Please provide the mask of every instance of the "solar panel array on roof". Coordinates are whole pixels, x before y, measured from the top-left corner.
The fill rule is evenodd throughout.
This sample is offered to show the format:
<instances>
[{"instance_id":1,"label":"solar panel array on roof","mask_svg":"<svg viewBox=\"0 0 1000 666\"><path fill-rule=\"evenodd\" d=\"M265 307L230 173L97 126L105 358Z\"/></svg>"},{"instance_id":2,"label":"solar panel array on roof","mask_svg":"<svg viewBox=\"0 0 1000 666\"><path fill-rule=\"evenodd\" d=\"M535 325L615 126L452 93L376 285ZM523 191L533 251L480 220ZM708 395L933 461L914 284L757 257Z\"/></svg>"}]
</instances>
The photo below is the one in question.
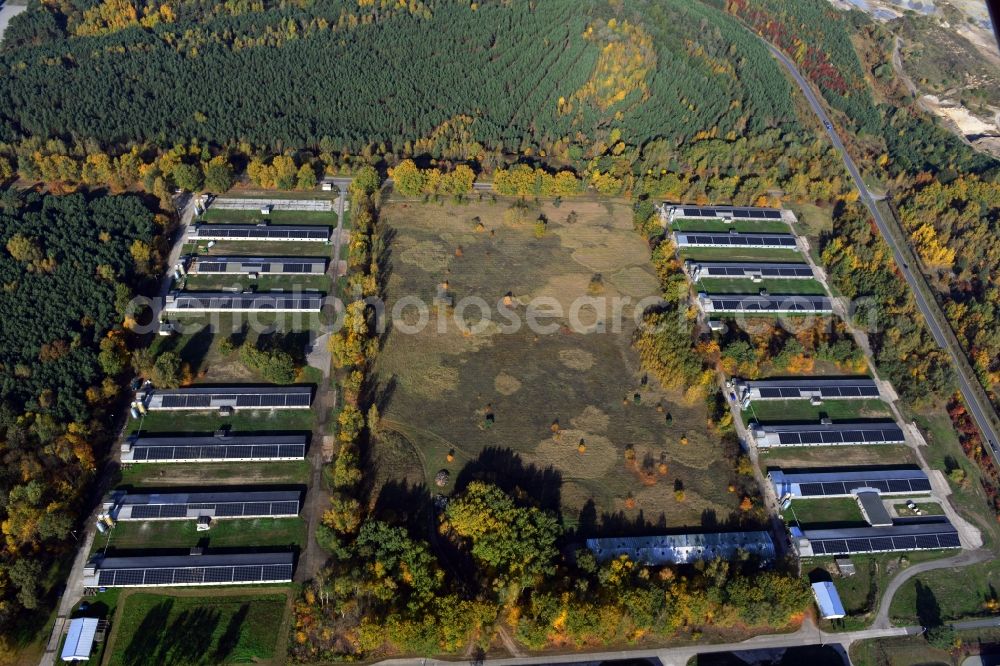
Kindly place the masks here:
<instances>
[{"instance_id":1,"label":"solar panel array on roof","mask_svg":"<svg viewBox=\"0 0 1000 666\"><path fill-rule=\"evenodd\" d=\"M823 296L783 295L766 297L754 295L709 295L700 300L712 311L721 312L763 312L780 313L784 312L797 313L820 313L832 311L832 300Z\"/></svg>"},{"instance_id":2,"label":"solar panel array on roof","mask_svg":"<svg viewBox=\"0 0 1000 666\"><path fill-rule=\"evenodd\" d=\"M201 274L238 274L249 273L272 274L320 274L324 272L326 267L326 259L320 258L240 257L213 256L198 259L192 268L193 272Z\"/></svg>"},{"instance_id":3,"label":"solar panel array on roof","mask_svg":"<svg viewBox=\"0 0 1000 666\"><path fill-rule=\"evenodd\" d=\"M328 241L330 236L330 227L322 226L261 225L249 225L215 224L209 225L199 224L190 229L189 235L194 239L217 240L285 240Z\"/></svg>"},{"instance_id":4,"label":"solar panel array on roof","mask_svg":"<svg viewBox=\"0 0 1000 666\"><path fill-rule=\"evenodd\" d=\"M308 386L281 386L257 387L240 385L232 387L194 387L179 389L153 390L139 398L147 408L154 411L161 409L189 410L210 409L225 407L236 409L266 409L307 408L311 405L312 389Z\"/></svg>"},{"instance_id":5,"label":"solar panel array on roof","mask_svg":"<svg viewBox=\"0 0 1000 666\"><path fill-rule=\"evenodd\" d=\"M722 206L714 207L682 207L681 210L684 217L701 218L718 218L728 216L736 218L770 220L777 219L781 219L781 211L776 209L748 208L741 208Z\"/></svg>"},{"instance_id":6,"label":"solar panel array on roof","mask_svg":"<svg viewBox=\"0 0 1000 666\"><path fill-rule=\"evenodd\" d=\"M814 445L820 444L830 445L899 443L904 441L902 430L896 425L876 426L858 424L850 430L831 430L818 426L806 430L787 432L777 432L780 445L787 446Z\"/></svg>"},{"instance_id":7,"label":"solar panel array on roof","mask_svg":"<svg viewBox=\"0 0 1000 666\"><path fill-rule=\"evenodd\" d=\"M818 378L813 380L764 380L739 382L740 388L752 397L758 396L763 399L802 399L816 396L828 399L845 399L878 398L879 392L875 381L868 378L838 379L824 379Z\"/></svg>"},{"instance_id":8,"label":"solar panel array on roof","mask_svg":"<svg viewBox=\"0 0 1000 666\"><path fill-rule=\"evenodd\" d=\"M300 493L296 491L256 491L250 492L188 493L126 494L118 498L112 513L120 520L147 520L195 518L202 515L223 518L233 518L267 516L294 516L298 514Z\"/></svg>"},{"instance_id":9,"label":"solar panel array on roof","mask_svg":"<svg viewBox=\"0 0 1000 666\"><path fill-rule=\"evenodd\" d=\"M789 234L743 233L677 232L675 235L680 245L688 245L742 247L777 247L793 249L797 249L796 236Z\"/></svg>"},{"instance_id":10,"label":"solar panel array on roof","mask_svg":"<svg viewBox=\"0 0 1000 666\"><path fill-rule=\"evenodd\" d=\"M845 386L839 386L821 387L820 392L821 396L825 398L858 398L879 397L879 392L877 386L873 384L871 385Z\"/></svg>"},{"instance_id":11,"label":"solar panel array on roof","mask_svg":"<svg viewBox=\"0 0 1000 666\"><path fill-rule=\"evenodd\" d=\"M170 586L241 584L291 582L293 570L293 555L282 553L254 557L240 556L192 556L186 557L109 558L100 564L96 572L96 581L92 581L94 585L104 587ZM230 564L224 563L227 558L234 562ZM148 566L143 565L143 560L148 560Z\"/></svg>"},{"instance_id":12,"label":"solar panel array on roof","mask_svg":"<svg viewBox=\"0 0 1000 666\"><path fill-rule=\"evenodd\" d=\"M810 278L814 277L812 270L808 264L798 264L794 263L784 264L756 263L716 263L702 262L697 264L699 277L734 278L754 277L759 276L763 278L782 279L789 279Z\"/></svg>"},{"instance_id":13,"label":"solar panel array on roof","mask_svg":"<svg viewBox=\"0 0 1000 666\"><path fill-rule=\"evenodd\" d=\"M227 444L223 443L200 445L165 444L157 445L149 441L144 442L140 440L132 448L131 462L149 462L156 461L165 462L173 460L261 460L274 459L301 459L305 457L305 444Z\"/></svg>"},{"instance_id":14,"label":"solar panel array on roof","mask_svg":"<svg viewBox=\"0 0 1000 666\"><path fill-rule=\"evenodd\" d=\"M195 311L216 310L231 311L242 310L261 311L272 310L295 311L318 311L322 308L323 296L316 294L288 294L280 292L267 293L233 294L223 292L215 293L181 292L167 302L165 309L169 311Z\"/></svg>"},{"instance_id":15,"label":"solar panel array on roof","mask_svg":"<svg viewBox=\"0 0 1000 666\"><path fill-rule=\"evenodd\" d=\"M247 387L240 389L222 389L202 392L196 389L182 389L174 391L153 391L147 401L147 407L152 410L161 409L186 409L191 410L206 409L227 406L237 409L306 408L311 404L311 389L307 387L288 387L286 391L274 392Z\"/></svg>"},{"instance_id":16,"label":"solar panel array on roof","mask_svg":"<svg viewBox=\"0 0 1000 666\"><path fill-rule=\"evenodd\" d=\"M804 533L815 555L836 555L881 552L925 550L960 548L961 544L957 531L946 521L935 529L914 534L899 534L891 527L877 527L869 528L869 535L855 535L845 538L836 538L836 536L812 536L808 530Z\"/></svg>"},{"instance_id":17,"label":"solar panel array on roof","mask_svg":"<svg viewBox=\"0 0 1000 666\"><path fill-rule=\"evenodd\" d=\"M222 518L274 516L298 516L299 505L298 501L281 501L279 502L237 502L171 505L160 504L138 505L130 508L130 518L138 520L148 520L182 518L188 517L188 510L210 512L216 517Z\"/></svg>"},{"instance_id":18,"label":"solar panel array on roof","mask_svg":"<svg viewBox=\"0 0 1000 666\"><path fill-rule=\"evenodd\" d=\"M931 485L926 476L919 478L911 477L895 478L891 476L863 476L859 475L855 478L841 481L835 480L809 481L810 475L801 475L802 480L797 482L795 474L784 478L785 483L797 483L800 497L809 497L840 496L850 495L856 490L862 488L872 488L886 494L898 494L925 493L931 491Z\"/></svg>"}]
</instances>

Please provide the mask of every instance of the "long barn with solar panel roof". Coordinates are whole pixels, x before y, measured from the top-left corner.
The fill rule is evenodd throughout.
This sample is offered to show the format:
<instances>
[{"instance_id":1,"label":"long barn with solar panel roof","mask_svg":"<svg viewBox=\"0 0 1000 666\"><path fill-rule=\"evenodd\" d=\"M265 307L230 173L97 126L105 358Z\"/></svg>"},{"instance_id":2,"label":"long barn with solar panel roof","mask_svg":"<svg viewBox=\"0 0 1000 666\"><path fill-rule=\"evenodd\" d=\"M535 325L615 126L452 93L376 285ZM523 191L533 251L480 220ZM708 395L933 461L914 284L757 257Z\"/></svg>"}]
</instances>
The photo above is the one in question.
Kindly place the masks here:
<instances>
[{"instance_id":1,"label":"long barn with solar panel roof","mask_svg":"<svg viewBox=\"0 0 1000 666\"><path fill-rule=\"evenodd\" d=\"M99 558L84 569L83 583L84 587L148 587L291 583L294 566L294 554L290 552L276 553L250 553L168 556L112 557Z\"/></svg>"},{"instance_id":2,"label":"long barn with solar panel roof","mask_svg":"<svg viewBox=\"0 0 1000 666\"><path fill-rule=\"evenodd\" d=\"M305 435L248 435L232 434L225 431L215 435L131 437L121 445L121 462L129 463L241 462L301 460L305 458L307 439Z\"/></svg>"},{"instance_id":3,"label":"long barn with solar panel roof","mask_svg":"<svg viewBox=\"0 0 1000 666\"><path fill-rule=\"evenodd\" d=\"M104 511L115 521L126 521L190 520L203 518L218 519L263 518L285 518L298 516L301 496L299 491L280 490L276 491L174 492L149 494L118 492L104 505Z\"/></svg>"},{"instance_id":4,"label":"long barn with solar panel roof","mask_svg":"<svg viewBox=\"0 0 1000 666\"><path fill-rule=\"evenodd\" d=\"M823 314L832 312L832 300L825 296L801 295L772 295L766 296L746 294L727 294L711 295L702 293L698 295L697 303L705 314L720 313L800 314Z\"/></svg>"},{"instance_id":5,"label":"long barn with solar panel roof","mask_svg":"<svg viewBox=\"0 0 1000 666\"><path fill-rule=\"evenodd\" d=\"M330 239L331 228L327 226L307 225L298 226L286 225L249 225L227 224L196 224L188 227L187 241L191 242L215 240L220 241L303 242L326 242Z\"/></svg>"},{"instance_id":6,"label":"long barn with solar panel roof","mask_svg":"<svg viewBox=\"0 0 1000 666\"><path fill-rule=\"evenodd\" d=\"M826 378L818 377L807 379L734 380L733 384L738 404L745 410L752 402L772 400L808 400L818 403L826 400L875 399L881 397L875 380L866 377L852 378Z\"/></svg>"},{"instance_id":7,"label":"long barn with solar panel roof","mask_svg":"<svg viewBox=\"0 0 1000 666\"><path fill-rule=\"evenodd\" d=\"M190 268L191 275L247 275L251 274L268 275L320 275L326 272L328 260L322 257L245 257L223 256L203 256L195 259Z\"/></svg>"},{"instance_id":8,"label":"long barn with solar panel roof","mask_svg":"<svg viewBox=\"0 0 1000 666\"><path fill-rule=\"evenodd\" d=\"M784 447L902 444L906 442L902 430L894 421L876 421L878 422L815 424L766 424L752 423L748 429L757 447L762 449Z\"/></svg>"},{"instance_id":9,"label":"long barn with solar panel roof","mask_svg":"<svg viewBox=\"0 0 1000 666\"><path fill-rule=\"evenodd\" d=\"M235 385L231 386L196 386L174 389L151 389L137 394L136 399L144 408L151 411L174 410L214 410L226 408L236 410L287 409L309 409L312 401L313 388L308 385L271 386Z\"/></svg>"},{"instance_id":10,"label":"long barn with solar panel roof","mask_svg":"<svg viewBox=\"0 0 1000 666\"><path fill-rule=\"evenodd\" d=\"M324 299L323 295L316 293L296 293L276 292L235 294L226 292L175 292L167 295L163 311L170 313L244 312L279 312L283 313L306 312L317 313L321 311Z\"/></svg>"},{"instance_id":11,"label":"long barn with solar panel roof","mask_svg":"<svg viewBox=\"0 0 1000 666\"><path fill-rule=\"evenodd\" d=\"M931 492L931 485L927 474L919 468L879 468L847 468L818 471L769 469L767 475L773 485L778 498L790 497L794 499L852 497L860 490L871 489L878 491L882 495L904 495L927 494Z\"/></svg>"},{"instance_id":12,"label":"long barn with solar panel roof","mask_svg":"<svg viewBox=\"0 0 1000 666\"><path fill-rule=\"evenodd\" d=\"M945 517L915 520L896 519L892 525L879 527L872 526L851 528L804 530L792 527L792 539L795 549L801 557L841 555L888 552L951 549L963 547L958 532Z\"/></svg>"},{"instance_id":13,"label":"long barn with solar panel roof","mask_svg":"<svg viewBox=\"0 0 1000 666\"><path fill-rule=\"evenodd\" d=\"M680 205L664 203L659 206L661 217L667 224L679 219L714 219L730 222L735 220L748 221L774 221L783 219L782 210L773 208L757 207Z\"/></svg>"},{"instance_id":14,"label":"long barn with solar panel roof","mask_svg":"<svg viewBox=\"0 0 1000 666\"><path fill-rule=\"evenodd\" d=\"M677 231L672 234L677 247L720 247L798 250L797 240L794 235L781 233L730 232L726 233L687 231Z\"/></svg>"},{"instance_id":15,"label":"long barn with solar panel roof","mask_svg":"<svg viewBox=\"0 0 1000 666\"><path fill-rule=\"evenodd\" d=\"M755 281L761 281L767 279L790 279L801 280L814 278L814 274L810 266L805 263L730 262L688 261L684 264L692 281L697 282L704 278L727 279L749 279Z\"/></svg>"}]
</instances>

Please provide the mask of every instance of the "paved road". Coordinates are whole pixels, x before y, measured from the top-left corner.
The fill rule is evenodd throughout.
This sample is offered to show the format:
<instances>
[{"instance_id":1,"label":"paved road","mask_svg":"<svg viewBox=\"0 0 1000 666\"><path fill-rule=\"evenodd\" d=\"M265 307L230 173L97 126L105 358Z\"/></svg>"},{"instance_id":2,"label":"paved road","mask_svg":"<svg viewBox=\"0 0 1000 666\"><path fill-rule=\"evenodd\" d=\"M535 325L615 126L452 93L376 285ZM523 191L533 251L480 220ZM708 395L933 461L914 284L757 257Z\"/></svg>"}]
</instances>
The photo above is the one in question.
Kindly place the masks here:
<instances>
[{"instance_id":1,"label":"paved road","mask_svg":"<svg viewBox=\"0 0 1000 666\"><path fill-rule=\"evenodd\" d=\"M909 580L919 574L941 569L957 568L990 560L996 555L987 549L978 549L970 551L964 551L955 556L916 564L910 566L898 574L891 580L882 594L875 620L872 627L876 629L884 629L891 626L889 615L892 600L896 592Z\"/></svg>"},{"instance_id":2,"label":"paved road","mask_svg":"<svg viewBox=\"0 0 1000 666\"><path fill-rule=\"evenodd\" d=\"M83 587L83 571L89 558L89 554L92 547L96 532L95 524L101 504L88 516L82 541L79 545L70 574L66 582L64 591L59 603L56 620L40 662L40 666L53 666L57 658L57 651L63 635L68 626L69 617L76 604L82 599Z\"/></svg>"},{"instance_id":3,"label":"paved road","mask_svg":"<svg viewBox=\"0 0 1000 666\"><path fill-rule=\"evenodd\" d=\"M754 473L755 480L761 491L768 515L772 536L776 549L777 558L782 558L788 549L788 532L780 511L780 502L775 492L773 484L769 483L761 470L759 462L759 452L753 443L747 428L743 422L743 416L735 401L729 399L730 391L725 384L726 379L724 374L719 373L718 379L719 387L724 394L742 448L750 458Z\"/></svg>"},{"instance_id":4,"label":"paved road","mask_svg":"<svg viewBox=\"0 0 1000 666\"><path fill-rule=\"evenodd\" d=\"M885 220L875 202L884 197L874 195L867 187L861 175L811 86L799 72L792 61L773 45L765 42L772 54L791 74L807 99L814 112L823 123L834 146L841 155L845 165L860 192L861 199L873 216L882 236L891 249L898 268L904 277L936 343L948 352L956 370L956 376L964 401L978 426L989 443L995 458L1000 464L1000 452L998 448L1000 436L993 424L997 417L992 406L979 390L975 389L963 370L969 362L951 330L945 331L938 318L945 319L937 303L928 300L921 289L923 277L914 273L901 250L895 242L890 223Z\"/></svg>"},{"instance_id":5,"label":"paved road","mask_svg":"<svg viewBox=\"0 0 1000 666\"><path fill-rule=\"evenodd\" d=\"M151 306L152 311L151 326L158 327L159 316L167 295L173 284L173 271L180 258L188 228L192 221L195 213L195 197L189 193L177 196L174 202L177 210L180 211L180 221L175 234L174 243L166 263L166 271L161 281L158 297Z\"/></svg>"},{"instance_id":6,"label":"paved road","mask_svg":"<svg viewBox=\"0 0 1000 666\"><path fill-rule=\"evenodd\" d=\"M872 629L834 634L821 632L813 624L806 623L794 633L759 636L741 642L709 645L696 645L672 648L624 650L607 652L579 652L562 655L550 654L542 656L499 659L487 659L487 663L496 666L519 666L551 664L568 664L582 662L597 662L636 659L657 659L665 666L686 666L689 659L698 654L732 651L774 649L780 649L818 644L841 646L846 654L851 644L856 641L875 638L885 638L920 634L923 630L919 627L884 629ZM455 662L442 661L433 659L393 659L378 662L379 666L454 666Z\"/></svg>"},{"instance_id":7,"label":"paved road","mask_svg":"<svg viewBox=\"0 0 1000 666\"><path fill-rule=\"evenodd\" d=\"M302 508L302 517L307 525L307 544L300 558L295 574L296 582L304 583L315 578L328 558L316 540L316 534L323 512L329 507L330 495L322 482L322 472L325 465L323 443L327 428L326 419L336 404L336 393L330 389L328 383L324 383L317 395L314 407L317 416L309 458L312 469L311 479ZM332 178L341 193L338 200L338 222L333 234L332 260L327 273L333 281L340 275L342 267L339 261L341 244L346 238L344 226L344 216L349 185L353 178ZM329 379L331 359L329 347L330 334L326 333L313 340L314 351L310 353L310 365L315 361L323 371L324 380Z\"/></svg>"},{"instance_id":8,"label":"paved road","mask_svg":"<svg viewBox=\"0 0 1000 666\"><path fill-rule=\"evenodd\" d=\"M1000 627L1000 616L993 617L975 620L970 620L950 623L949 626L954 629L959 630L972 630L990 628Z\"/></svg>"}]
</instances>

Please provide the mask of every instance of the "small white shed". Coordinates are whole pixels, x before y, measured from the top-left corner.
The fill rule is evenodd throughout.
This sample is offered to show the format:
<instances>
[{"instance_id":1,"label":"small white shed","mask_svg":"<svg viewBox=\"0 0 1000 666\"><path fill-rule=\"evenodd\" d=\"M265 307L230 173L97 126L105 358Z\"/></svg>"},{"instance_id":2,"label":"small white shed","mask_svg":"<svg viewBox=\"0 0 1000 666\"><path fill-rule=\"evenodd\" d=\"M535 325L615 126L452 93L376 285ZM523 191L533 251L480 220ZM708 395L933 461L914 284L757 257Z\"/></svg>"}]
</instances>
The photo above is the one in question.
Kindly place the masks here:
<instances>
[{"instance_id":1,"label":"small white shed","mask_svg":"<svg viewBox=\"0 0 1000 666\"><path fill-rule=\"evenodd\" d=\"M61 655L62 661L85 661L89 660L98 627L99 620L95 618L77 618L70 621L68 632Z\"/></svg>"},{"instance_id":2,"label":"small white shed","mask_svg":"<svg viewBox=\"0 0 1000 666\"><path fill-rule=\"evenodd\" d=\"M823 619L839 619L845 617L846 613L844 609L834 584L828 581L812 583L812 589L820 614Z\"/></svg>"}]
</instances>

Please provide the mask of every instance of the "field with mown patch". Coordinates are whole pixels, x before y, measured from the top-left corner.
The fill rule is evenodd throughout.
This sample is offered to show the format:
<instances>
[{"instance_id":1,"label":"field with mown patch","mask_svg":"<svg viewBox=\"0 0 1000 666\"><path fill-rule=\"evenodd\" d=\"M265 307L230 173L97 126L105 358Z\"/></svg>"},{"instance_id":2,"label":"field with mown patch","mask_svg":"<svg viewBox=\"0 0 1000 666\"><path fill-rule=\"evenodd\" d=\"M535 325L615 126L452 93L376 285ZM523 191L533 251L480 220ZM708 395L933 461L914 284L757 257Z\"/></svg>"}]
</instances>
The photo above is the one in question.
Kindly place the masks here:
<instances>
[{"instance_id":1,"label":"field with mown patch","mask_svg":"<svg viewBox=\"0 0 1000 666\"><path fill-rule=\"evenodd\" d=\"M631 343L636 302L659 293L646 242L632 230L631 209L622 201L573 199L556 206L548 202L514 220L508 202L445 206L391 202L381 213L392 240L386 309L390 311L407 296L428 304L428 323L422 327L416 305L397 310L402 323L420 332L388 331L376 370L385 432L372 455L380 482L405 480L436 492L435 475L444 468L451 476L441 491L447 493L471 478L488 477L539 497L544 505L561 509L568 524L608 516L671 526L698 526L707 514L726 519L739 500L726 489L734 471L723 455L717 436L707 429L705 405L665 391L643 373ZM562 315L539 317L545 332L532 331L526 323L529 304L539 299L561 309ZM578 327L569 316L581 297L607 298L608 308L599 317L591 306L582 308ZM439 287L454 299L454 308L433 303ZM481 307L462 302L477 297L489 309L491 321L484 321ZM611 300L625 299L620 319L613 318ZM510 323L514 317L523 324L515 331ZM500 313L506 296L511 305Z\"/></svg>"}]
</instances>

